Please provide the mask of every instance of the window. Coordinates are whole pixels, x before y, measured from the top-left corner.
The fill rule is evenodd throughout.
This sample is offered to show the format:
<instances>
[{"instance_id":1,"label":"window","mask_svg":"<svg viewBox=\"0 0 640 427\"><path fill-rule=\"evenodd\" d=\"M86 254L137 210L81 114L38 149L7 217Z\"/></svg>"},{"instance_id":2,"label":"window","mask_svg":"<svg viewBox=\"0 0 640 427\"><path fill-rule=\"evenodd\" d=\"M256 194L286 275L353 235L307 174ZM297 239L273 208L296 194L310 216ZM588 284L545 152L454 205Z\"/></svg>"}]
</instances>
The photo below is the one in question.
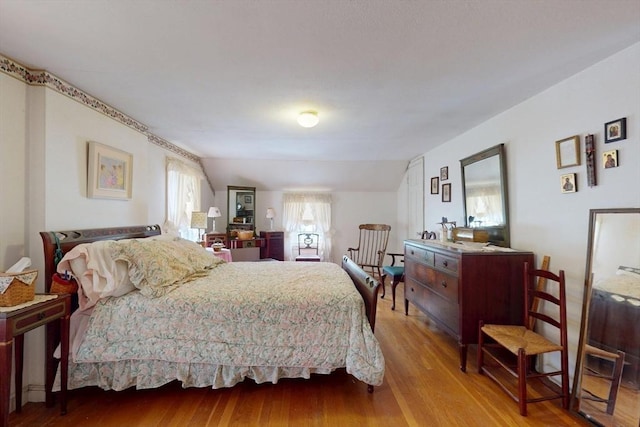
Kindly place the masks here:
<instances>
[{"instance_id":1,"label":"window","mask_svg":"<svg viewBox=\"0 0 640 427\"><path fill-rule=\"evenodd\" d=\"M195 241L199 240L199 230L190 228L191 218L192 211L199 211L201 207L201 182L203 175L200 170L185 163L177 159L168 157L167 160L167 195L166 199L167 207L167 227L178 232L181 237Z\"/></svg>"},{"instance_id":2,"label":"window","mask_svg":"<svg viewBox=\"0 0 640 427\"><path fill-rule=\"evenodd\" d=\"M330 195L323 194L303 193L288 193L283 195L283 223L285 230L285 248L290 248L291 250L285 252L285 259L290 260L294 259L297 254L297 237L300 232L312 232L320 234L319 240L320 244L319 252L320 256L323 261L331 261L331 199Z\"/></svg>"}]
</instances>

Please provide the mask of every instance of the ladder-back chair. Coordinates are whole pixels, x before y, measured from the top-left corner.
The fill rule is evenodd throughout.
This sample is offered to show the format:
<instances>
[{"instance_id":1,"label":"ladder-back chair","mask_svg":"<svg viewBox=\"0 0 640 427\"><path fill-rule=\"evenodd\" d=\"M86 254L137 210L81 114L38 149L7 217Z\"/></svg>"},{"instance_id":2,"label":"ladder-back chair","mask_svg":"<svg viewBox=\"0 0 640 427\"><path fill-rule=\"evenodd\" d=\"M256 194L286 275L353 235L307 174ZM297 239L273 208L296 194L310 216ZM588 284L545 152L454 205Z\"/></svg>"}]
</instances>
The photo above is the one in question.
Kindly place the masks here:
<instances>
[{"instance_id":1,"label":"ladder-back chair","mask_svg":"<svg viewBox=\"0 0 640 427\"><path fill-rule=\"evenodd\" d=\"M553 399L562 399L563 409L569 409L569 391L565 280L564 271L560 270L558 275L545 270L530 269L529 264L525 262L524 275L524 307L523 326L484 324L480 320L477 358L478 372L486 375L496 382L512 399L519 403L520 415L527 416L527 403ZM541 369L540 373L532 366L536 356L557 351L560 356L560 369L553 371ZM527 384L534 379L541 381L549 393L535 397L528 395ZM533 331L531 319L535 319L539 326L544 325L554 337L559 336L557 340L552 340ZM556 289L549 292L534 288L538 277L546 278L550 286L555 285ZM508 381L510 375L501 375L495 370L501 367L518 380L515 393L514 388ZM560 387L549 382L548 377L560 377L561 383ZM498 364L485 365L483 356L487 356ZM534 308L532 302L536 298L543 302Z\"/></svg>"},{"instance_id":2,"label":"ladder-back chair","mask_svg":"<svg viewBox=\"0 0 640 427\"><path fill-rule=\"evenodd\" d=\"M365 271L376 279L381 280L382 275L381 270L388 242L391 226L384 224L359 224L359 239L358 246L354 248L348 248L349 257Z\"/></svg>"},{"instance_id":3,"label":"ladder-back chair","mask_svg":"<svg viewBox=\"0 0 640 427\"><path fill-rule=\"evenodd\" d=\"M614 353L589 345L584 345L585 358L593 358L596 360L609 360L613 366L609 372L601 372L600 366L596 369L591 368L586 361L583 370L582 389L581 400L588 400L606 404L605 412L610 415L614 413L617 397L622 380L622 376L625 359L625 352L618 350ZM600 379L604 382L609 382L609 387L607 397L603 397L595 391L591 391L586 388L591 386L587 384L588 380L587 376ZM595 385L601 381L596 380L592 383ZM598 367L601 364L597 363Z\"/></svg>"}]
</instances>

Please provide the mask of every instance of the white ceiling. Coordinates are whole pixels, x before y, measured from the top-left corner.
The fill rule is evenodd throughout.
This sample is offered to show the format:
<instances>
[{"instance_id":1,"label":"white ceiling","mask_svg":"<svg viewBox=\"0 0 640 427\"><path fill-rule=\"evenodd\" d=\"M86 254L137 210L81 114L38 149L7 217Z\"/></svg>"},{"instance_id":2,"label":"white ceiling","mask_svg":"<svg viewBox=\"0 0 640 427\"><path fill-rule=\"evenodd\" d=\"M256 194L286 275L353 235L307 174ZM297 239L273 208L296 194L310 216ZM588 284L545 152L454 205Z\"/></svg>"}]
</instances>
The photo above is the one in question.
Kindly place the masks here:
<instances>
[{"instance_id":1,"label":"white ceiling","mask_svg":"<svg viewBox=\"0 0 640 427\"><path fill-rule=\"evenodd\" d=\"M640 0L485 0L481 1L403 0L262 0L172 1L128 0L0 0L0 52L28 67L48 71L148 126L150 132L204 158L324 161L394 161L400 165L618 51L640 41ZM312 129L302 128L294 121L298 112L309 108L319 111L320 124Z\"/></svg>"}]
</instances>

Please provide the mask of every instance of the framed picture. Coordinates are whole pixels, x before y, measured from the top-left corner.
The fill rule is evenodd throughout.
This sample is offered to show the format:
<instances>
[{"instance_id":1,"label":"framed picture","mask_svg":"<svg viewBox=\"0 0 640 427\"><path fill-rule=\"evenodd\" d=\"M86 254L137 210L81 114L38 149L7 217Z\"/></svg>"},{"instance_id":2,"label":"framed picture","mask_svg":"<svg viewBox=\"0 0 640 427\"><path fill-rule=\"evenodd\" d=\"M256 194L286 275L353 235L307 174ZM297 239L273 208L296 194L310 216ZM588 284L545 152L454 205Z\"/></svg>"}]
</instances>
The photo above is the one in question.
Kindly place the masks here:
<instances>
[{"instance_id":1,"label":"framed picture","mask_svg":"<svg viewBox=\"0 0 640 427\"><path fill-rule=\"evenodd\" d=\"M561 175L561 192L564 193L573 193L577 191L576 178L576 174L574 173L570 173L572 174L567 174Z\"/></svg>"},{"instance_id":2,"label":"framed picture","mask_svg":"<svg viewBox=\"0 0 640 427\"><path fill-rule=\"evenodd\" d=\"M252 201L252 196L250 195L246 195L245 197L244 195L244 200L246 204L250 204L254 203Z\"/></svg>"},{"instance_id":3,"label":"framed picture","mask_svg":"<svg viewBox=\"0 0 640 427\"><path fill-rule=\"evenodd\" d=\"M448 180L448 167L446 166L441 168L440 169L440 180L443 181Z\"/></svg>"},{"instance_id":4,"label":"framed picture","mask_svg":"<svg viewBox=\"0 0 640 427\"><path fill-rule=\"evenodd\" d=\"M88 144L88 167L87 190L87 197L92 198L99 198L129 200L132 196L132 169L133 167L131 154L96 142L90 141Z\"/></svg>"},{"instance_id":5,"label":"framed picture","mask_svg":"<svg viewBox=\"0 0 640 427\"><path fill-rule=\"evenodd\" d=\"M451 202L451 185L452 184L448 183L442 185L442 202Z\"/></svg>"},{"instance_id":6,"label":"framed picture","mask_svg":"<svg viewBox=\"0 0 640 427\"><path fill-rule=\"evenodd\" d=\"M617 150L610 150L612 151L607 151L603 153L603 167L606 168L613 168L618 167L618 159Z\"/></svg>"},{"instance_id":7,"label":"framed picture","mask_svg":"<svg viewBox=\"0 0 640 427\"><path fill-rule=\"evenodd\" d=\"M431 194L439 194L439 178L437 177L432 177L431 180Z\"/></svg>"},{"instance_id":8,"label":"framed picture","mask_svg":"<svg viewBox=\"0 0 640 427\"><path fill-rule=\"evenodd\" d=\"M556 149L557 167L558 169L580 165L580 140L578 135L556 141Z\"/></svg>"},{"instance_id":9,"label":"framed picture","mask_svg":"<svg viewBox=\"0 0 640 427\"><path fill-rule=\"evenodd\" d=\"M605 143L608 143L626 139L626 118L621 118L604 124L605 132Z\"/></svg>"}]
</instances>

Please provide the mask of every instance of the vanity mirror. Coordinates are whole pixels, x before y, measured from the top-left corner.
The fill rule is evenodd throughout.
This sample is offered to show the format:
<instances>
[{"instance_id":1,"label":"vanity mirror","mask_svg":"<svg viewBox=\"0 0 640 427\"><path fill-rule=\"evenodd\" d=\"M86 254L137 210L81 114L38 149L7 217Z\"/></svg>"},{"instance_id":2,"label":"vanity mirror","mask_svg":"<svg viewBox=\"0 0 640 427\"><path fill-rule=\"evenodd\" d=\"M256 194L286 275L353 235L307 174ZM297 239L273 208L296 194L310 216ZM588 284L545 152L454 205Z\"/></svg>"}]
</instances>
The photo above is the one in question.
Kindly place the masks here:
<instances>
[{"instance_id":1,"label":"vanity mirror","mask_svg":"<svg viewBox=\"0 0 640 427\"><path fill-rule=\"evenodd\" d=\"M484 230L488 233L488 239L492 244L505 247L510 247L507 180L506 163L504 144L500 144L461 160L462 186L463 193L464 211L466 227Z\"/></svg>"},{"instance_id":2,"label":"vanity mirror","mask_svg":"<svg viewBox=\"0 0 640 427\"><path fill-rule=\"evenodd\" d=\"M576 370L572 395L572 408L594 423L605 426L640 426L640 208L621 209L591 209L590 216L585 275L585 286L581 330Z\"/></svg>"},{"instance_id":3,"label":"vanity mirror","mask_svg":"<svg viewBox=\"0 0 640 427\"><path fill-rule=\"evenodd\" d=\"M228 186L228 221L229 223L228 230L254 230L255 226L255 187L232 186Z\"/></svg>"}]
</instances>

